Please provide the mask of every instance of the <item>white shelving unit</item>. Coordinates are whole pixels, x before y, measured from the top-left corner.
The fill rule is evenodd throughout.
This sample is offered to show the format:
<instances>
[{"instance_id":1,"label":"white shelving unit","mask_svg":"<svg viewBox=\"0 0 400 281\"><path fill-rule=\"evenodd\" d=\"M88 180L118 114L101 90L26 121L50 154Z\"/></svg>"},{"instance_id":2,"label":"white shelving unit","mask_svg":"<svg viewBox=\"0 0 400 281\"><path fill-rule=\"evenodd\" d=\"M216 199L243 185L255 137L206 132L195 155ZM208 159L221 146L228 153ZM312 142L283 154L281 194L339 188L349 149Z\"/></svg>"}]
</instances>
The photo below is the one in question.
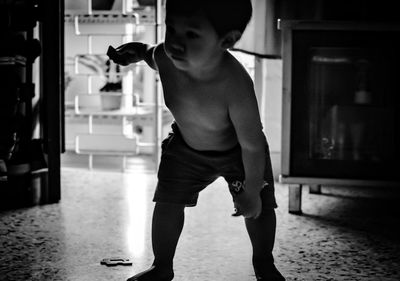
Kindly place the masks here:
<instances>
[{"instance_id":1,"label":"white shelving unit","mask_svg":"<svg viewBox=\"0 0 400 281\"><path fill-rule=\"evenodd\" d=\"M126 170L126 157L141 154L143 150L152 151L157 166L160 156L160 144L162 137L162 126L171 124L172 116L164 104L157 73L154 77L150 89L154 94L150 102L142 101L141 94L129 88L133 82L134 75L140 75L143 68L148 66L142 63L137 64L116 74L122 78L122 91L114 92L98 92L93 90L93 84L95 79L99 78L99 73L84 72L79 69L79 58L92 56L99 59L106 54L93 53L94 39L101 37L120 37L122 42L131 42L140 31L141 27L145 26L153 28L154 34L154 44L160 41L161 12L162 8L161 0L157 0L157 6L135 9L127 12L125 4L121 12L111 11L93 11L89 8L88 13L80 12L66 14L64 21L74 25L75 36L86 37L87 47L85 54L77 54L74 59L74 75L84 77L87 81L87 88L85 93L76 93L73 103L73 108L68 111L67 116L87 119L87 132L76 134L74 147L75 153L88 155L88 168L93 170L93 157L97 155L105 155L120 156L122 160L122 170ZM94 119L100 121L109 119L120 123L120 132L106 132L96 131L94 124ZM134 128L146 127L154 129L151 141L143 141L139 132L135 132ZM101 28L102 24L108 28ZM107 78L103 73L103 77Z\"/></svg>"}]
</instances>

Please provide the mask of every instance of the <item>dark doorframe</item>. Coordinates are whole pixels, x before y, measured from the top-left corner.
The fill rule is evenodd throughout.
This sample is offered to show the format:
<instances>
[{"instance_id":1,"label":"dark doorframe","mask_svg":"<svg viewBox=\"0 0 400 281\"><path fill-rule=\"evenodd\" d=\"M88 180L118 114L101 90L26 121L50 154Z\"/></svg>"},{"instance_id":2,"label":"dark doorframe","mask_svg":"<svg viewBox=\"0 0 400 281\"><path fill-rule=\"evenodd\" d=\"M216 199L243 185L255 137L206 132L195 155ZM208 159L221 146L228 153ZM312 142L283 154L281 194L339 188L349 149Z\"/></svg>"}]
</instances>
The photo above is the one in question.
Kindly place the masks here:
<instances>
[{"instance_id":1,"label":"dark doorframe","mask_svg":"<svg viewBox=\"0 0 400 281\"><path fill-rule=\"evenodd\" d=\"M39 5L43 5L40 8L42 14L42 18L40 26L40 39L42 46L40 78L41 98L40 104L41 112L41 133L44 143L44 151L47 156L48 168L48 172L47 183L43 183L48 185L47 203L53 203L58 202L61 198L61 157L61 153L65 152L64 121L64 0L42 0Z\"/></svg>"}]
</instances>

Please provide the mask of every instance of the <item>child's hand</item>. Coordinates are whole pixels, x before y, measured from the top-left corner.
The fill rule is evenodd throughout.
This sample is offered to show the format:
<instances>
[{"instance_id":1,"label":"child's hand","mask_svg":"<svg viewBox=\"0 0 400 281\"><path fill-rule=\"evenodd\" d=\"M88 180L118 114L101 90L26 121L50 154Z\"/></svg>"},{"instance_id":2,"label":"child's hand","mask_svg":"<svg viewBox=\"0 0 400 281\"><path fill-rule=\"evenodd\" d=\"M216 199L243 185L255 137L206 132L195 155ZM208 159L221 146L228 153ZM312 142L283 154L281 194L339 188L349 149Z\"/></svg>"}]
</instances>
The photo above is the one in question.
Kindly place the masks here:
<instances>
[{"instance_id":1,"label":"child's hand","mask_svg":"<svg viewBox=\"0 0 400 281\"><path fill-rule=\"evenodd\" d=\"M112 61L123 66L129 65L129 64L138 62L144 59L147 49L147 45L139 42L129 42L131 43L127 43L120 46L115 49L111 46L109 46L107 53L107 54Z\"/></svg>"},{"instance_id":2,"label":"child's hand","mask_svg":"<svg viewBox=\"0 0 400 281\"><path fill-rule=\"evenodd\" d=\"M236 212L232 215L235 216L243 216L246 218L254 218L254 219L258 218L261 213L262 207L262 203L261 198L259 192L251 192L247 190L243 190L241 193L234 197L234 205Z\"/></svg>"}]
</instances>

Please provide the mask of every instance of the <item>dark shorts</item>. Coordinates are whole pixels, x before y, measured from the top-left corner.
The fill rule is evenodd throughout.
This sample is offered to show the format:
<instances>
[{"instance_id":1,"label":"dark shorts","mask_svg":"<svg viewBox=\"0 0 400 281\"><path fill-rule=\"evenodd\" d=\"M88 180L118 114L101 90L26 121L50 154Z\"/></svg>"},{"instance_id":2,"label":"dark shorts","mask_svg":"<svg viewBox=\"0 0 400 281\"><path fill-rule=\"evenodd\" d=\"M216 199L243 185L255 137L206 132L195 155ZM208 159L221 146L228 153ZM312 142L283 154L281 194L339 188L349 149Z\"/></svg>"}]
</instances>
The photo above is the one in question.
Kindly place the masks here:
<instances>
[{"instance_id":1,"label":"dark shorts","mask_svg":"<svg viewBox=\"0 0 400 281\"><path fill-rule=\"evenodd\" d=\"M239 145L227 151L199 151L190 147L183 139L176 124L172 123L172 131L166 139L162 143L162 151L161 160L158 172L158 182L153 201L163 203L183 204L187 206L195 206L197 203L199 192L216 180L217 178L222 176L228 184L229 190L234 197L236 190L241 187L245 177L241 154L241 149ZM263 208L272 209L277 207L274 192L274 182L268 146L266 141L266 153L265 151L266 163L264 177L265 182L264 187L261 193Z\"/></svg>"}]
</instances>

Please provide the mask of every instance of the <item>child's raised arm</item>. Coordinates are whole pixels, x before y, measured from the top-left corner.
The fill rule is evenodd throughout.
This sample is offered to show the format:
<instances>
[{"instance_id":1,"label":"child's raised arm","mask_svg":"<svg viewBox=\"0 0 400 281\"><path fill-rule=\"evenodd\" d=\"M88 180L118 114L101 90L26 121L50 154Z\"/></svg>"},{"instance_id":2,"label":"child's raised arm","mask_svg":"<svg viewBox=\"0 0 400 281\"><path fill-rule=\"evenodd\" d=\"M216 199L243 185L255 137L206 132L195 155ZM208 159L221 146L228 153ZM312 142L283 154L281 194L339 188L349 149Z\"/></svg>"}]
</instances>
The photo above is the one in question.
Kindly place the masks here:
<instances>
[{"instance_id":1,"label":"child's raised arm","mask_svg":"<svg viewBox=\"0 0 400 281\"><path fill-rule=\"evenodd\" d=\"M139 62L143 60L153 69L157 70L157 66L154 59L154 54L155 46L151 46L140 42L130 42L120 46L115 49L110 45L108 49L107 54L111 60L118 64L125 66L130 64Z\"/></svg>"}]
</instances>

